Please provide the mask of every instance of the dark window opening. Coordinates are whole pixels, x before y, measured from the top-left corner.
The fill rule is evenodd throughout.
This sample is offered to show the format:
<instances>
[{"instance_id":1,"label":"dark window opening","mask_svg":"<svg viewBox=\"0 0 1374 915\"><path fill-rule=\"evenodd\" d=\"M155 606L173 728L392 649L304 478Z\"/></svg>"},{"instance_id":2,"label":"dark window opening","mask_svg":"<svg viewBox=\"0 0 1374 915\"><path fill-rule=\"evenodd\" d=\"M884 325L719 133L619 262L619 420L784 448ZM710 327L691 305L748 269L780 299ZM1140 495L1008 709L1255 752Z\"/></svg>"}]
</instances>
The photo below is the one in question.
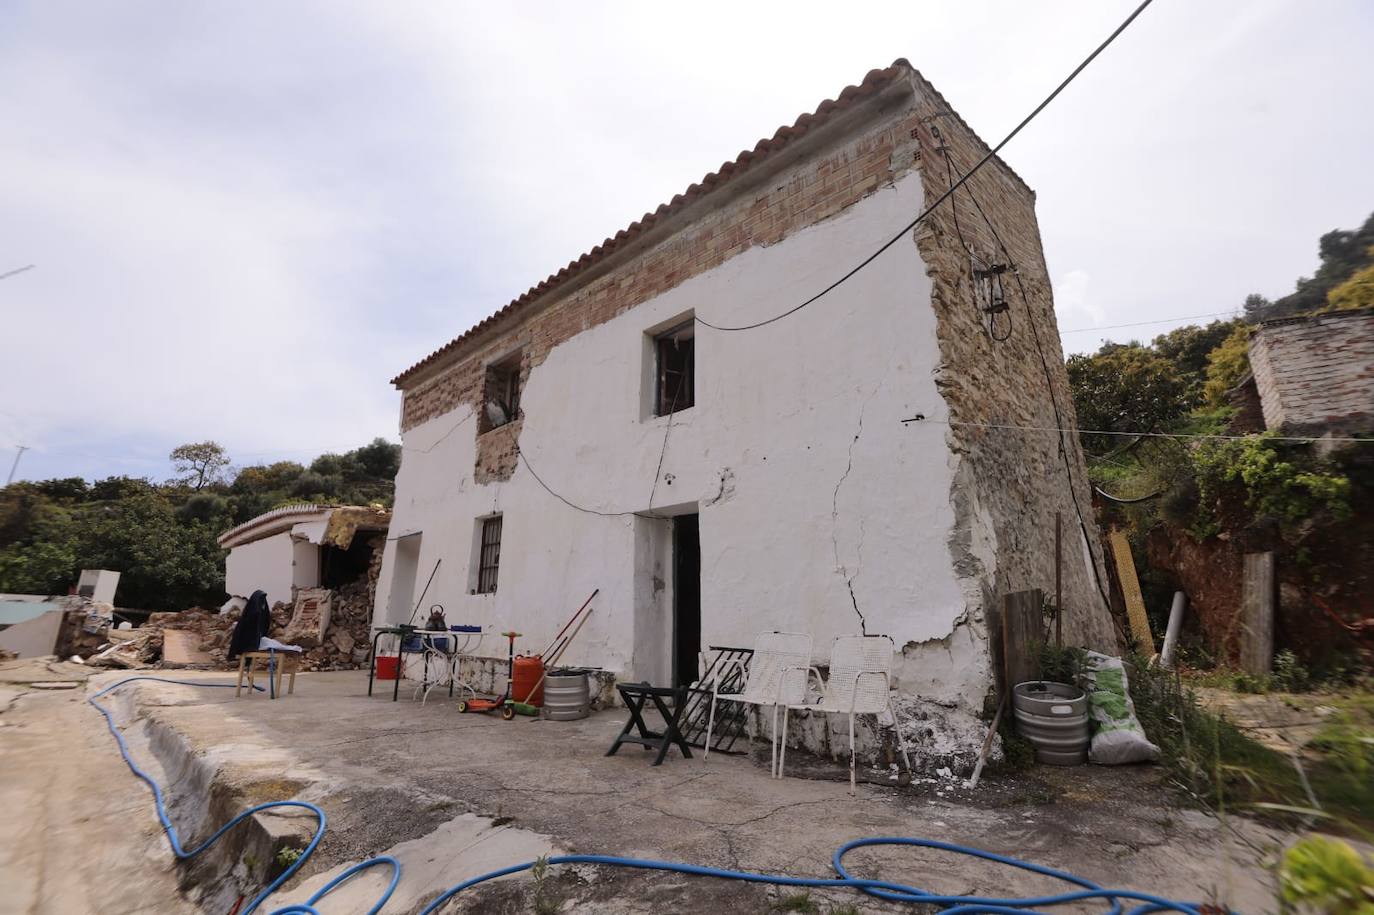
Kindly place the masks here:
<instances>
[{"instance_id":1,"label":"dark window opening","mask_svg":"<svg viewBox=\"0 0 1374 915\"><path fill-rule=\"evenodd\" d=\"M689 322L655 338L657 356L657 370L656 415L666 415L692 407L694 403L694 323Z\"/></svg>"},{"instance_id":2,"label":"dark window opening","mask_svg":"<svg viewBox=\"0 0 1374 915\"><path fill-rule=\"evenodd\" d=\"M502 526L502 516L497 515L483 520L481 526L481 539L478 564L477 593L496 593Z\"/></svg>"},{"instance_id":3,"label":"dark window opening","mask_svg":"<svg viewBox=\"0 0 1374 915\"><path fill-rule=\"evenodd\" d=\"M520 405L521 361L519 353L487 367L484 388L484 405L479 421L480 433L508 424L518 418Z\"/></svg>"}]
</instances>

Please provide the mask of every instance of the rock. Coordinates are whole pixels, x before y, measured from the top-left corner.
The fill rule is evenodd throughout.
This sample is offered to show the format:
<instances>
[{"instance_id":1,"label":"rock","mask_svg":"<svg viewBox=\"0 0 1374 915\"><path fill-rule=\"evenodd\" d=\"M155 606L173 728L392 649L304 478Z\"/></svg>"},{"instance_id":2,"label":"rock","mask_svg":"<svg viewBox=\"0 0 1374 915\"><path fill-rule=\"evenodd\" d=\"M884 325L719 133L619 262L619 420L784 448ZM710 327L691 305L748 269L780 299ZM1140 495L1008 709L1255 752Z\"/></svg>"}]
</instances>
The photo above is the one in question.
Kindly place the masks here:
<instances>
[{"instance_id":1,"label":"rock","mask_svg":"<svg viewBox=\"0 0 1374 915\"><path fill-rule=\"evenodd\" d=\"M353 651L355 643L355 639L345 630L340 629L334 632L330 638L334 646L341 654L350 655Z\"/></svg>"}]
</instances>

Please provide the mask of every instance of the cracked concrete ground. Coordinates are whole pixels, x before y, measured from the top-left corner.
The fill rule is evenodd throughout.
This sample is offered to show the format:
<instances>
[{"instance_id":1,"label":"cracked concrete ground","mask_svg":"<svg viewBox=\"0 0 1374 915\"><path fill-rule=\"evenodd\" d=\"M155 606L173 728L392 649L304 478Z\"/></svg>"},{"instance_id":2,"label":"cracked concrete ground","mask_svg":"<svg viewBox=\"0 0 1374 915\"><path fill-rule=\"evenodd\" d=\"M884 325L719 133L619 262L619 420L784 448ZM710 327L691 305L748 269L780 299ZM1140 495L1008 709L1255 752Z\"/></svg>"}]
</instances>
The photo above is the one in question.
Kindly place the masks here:
<instances>
[{"instance_id":1,"label":"cracked concrete ground","mask_svg":"<svg viewBox=\"0 0 1374 915\"><path fill-rule=\"evenodd\" d=\"M268 907L301 900L347 864L391 852L405 864L400 890L386 912L414 912L440 890L471 875L552 852L636 855L714 866L829 877L831 851L848 840L871 835L920 836L967 844L1072 871L1108 886L1132 887L1182 899L1224 899L1241 912L1271 909L1271 885L1254 849L1274 839L1256 824L1233 818L1225 823L1175 805L1150 768L1039 770L1016 778L991 778L971 792L950 781L920 782L905 788L864 785L851 797L845 769L789 752L789 778L769 779L766 742L755 757L713 755L684 761L675 750L659 769L635 746L603 757L624 716L614 710L574 723L459 714L447 699L391 702L389 689L368 699L364 672L302 674L294 697L234 699L233 692L144 683L130 686L121 721L152 723L211 765L242 807L289 788L322 805L330 817L329 830L314 859ZM492 883L455 899L451 911L528 912L539 893L570 911L647 912L770 911L780 893L765 887L667 874L557 867L540 886L523 875ZM68 695L29 696L19 707L66 701L77 716L64 715L68 746L79 746L89 785L67 785L94 830L136 828L133 838L154 877L171 867L142 848L147 835L157 831L150 798L124 767L97 714ZM856 874L911 883L939 893L1027 895L1058 889L1048 878L924 850L863 850L846 861ZM362 911L384 881L377 873L354 881L325 911ZM812 894L823 912L844 903L872 912L903 910L843 891ZM62 751L33 745L8 765L33 770ZM49 907L42 900L18 911L89 912L83 907ZM16 860L0 859L0 883L9 885ZM226 675L192 675L222 682ZM101 905L104 912L137 910Z\"/></svg>"}]
</instances>

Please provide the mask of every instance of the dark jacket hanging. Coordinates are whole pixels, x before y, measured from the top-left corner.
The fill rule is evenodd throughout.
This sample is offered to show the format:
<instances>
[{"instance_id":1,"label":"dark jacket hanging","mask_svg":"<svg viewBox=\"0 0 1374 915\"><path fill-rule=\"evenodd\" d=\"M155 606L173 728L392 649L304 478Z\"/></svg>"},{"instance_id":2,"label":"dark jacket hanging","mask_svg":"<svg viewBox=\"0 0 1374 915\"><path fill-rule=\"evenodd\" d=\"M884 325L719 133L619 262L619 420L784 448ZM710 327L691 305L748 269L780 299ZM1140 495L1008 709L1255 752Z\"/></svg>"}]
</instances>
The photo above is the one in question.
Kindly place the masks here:
<instances>
[{"instance_id":1,"label":"dark jacket hanging","mask_svg":"<svg viewBox=\"0 0 1374 915\"><path fill-rule=\"evenodd\" d=\"M261 638L269 634L272 620L265 592L257 590L250 596L231 637L227 659L232 660L245 652L258 650Z\"/></svg>"}]
</instances>

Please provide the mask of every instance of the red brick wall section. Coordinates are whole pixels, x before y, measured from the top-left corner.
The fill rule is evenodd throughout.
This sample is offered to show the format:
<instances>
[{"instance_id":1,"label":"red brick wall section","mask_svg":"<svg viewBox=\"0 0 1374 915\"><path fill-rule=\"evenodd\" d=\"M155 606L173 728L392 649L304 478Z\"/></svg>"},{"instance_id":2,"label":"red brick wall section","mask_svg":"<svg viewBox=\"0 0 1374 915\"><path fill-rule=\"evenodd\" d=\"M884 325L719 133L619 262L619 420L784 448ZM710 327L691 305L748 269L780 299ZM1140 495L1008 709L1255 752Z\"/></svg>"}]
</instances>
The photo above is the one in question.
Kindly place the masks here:
<instances>
[{"instance_id":1,"label":"red brick wall section","mask_svg":"<svg viewBox=\"0 0 1374 915\"><path fill-rule=\"evenodd\" d=\"M406 430L467 403L478 409L483 390L485 362L517 346L523 347L523 376L539 365L553 347L581 332L606 321L751 248L776 243L799 230L833 216L911 170L916 118L909 110L901 109L848 140L790 168L748 195L738 196L704 215L674 235L556 302L453 366L405 391L401 429ZM509 478L517 426L508 437L496 430L478 437L478 481Z\"/></svg>"},{"instance_id":2,"label":"red brick wall section","mask_svg":"<svg viewBox=\"0 0 1374 915\"><path fill-rule=\"evenodd\" d=\"M523 419L517 419L513 421L479 435L474 480L480 484L509 479L514 472L518 461L516 445Z\"/></svg>"}]
</instances>

